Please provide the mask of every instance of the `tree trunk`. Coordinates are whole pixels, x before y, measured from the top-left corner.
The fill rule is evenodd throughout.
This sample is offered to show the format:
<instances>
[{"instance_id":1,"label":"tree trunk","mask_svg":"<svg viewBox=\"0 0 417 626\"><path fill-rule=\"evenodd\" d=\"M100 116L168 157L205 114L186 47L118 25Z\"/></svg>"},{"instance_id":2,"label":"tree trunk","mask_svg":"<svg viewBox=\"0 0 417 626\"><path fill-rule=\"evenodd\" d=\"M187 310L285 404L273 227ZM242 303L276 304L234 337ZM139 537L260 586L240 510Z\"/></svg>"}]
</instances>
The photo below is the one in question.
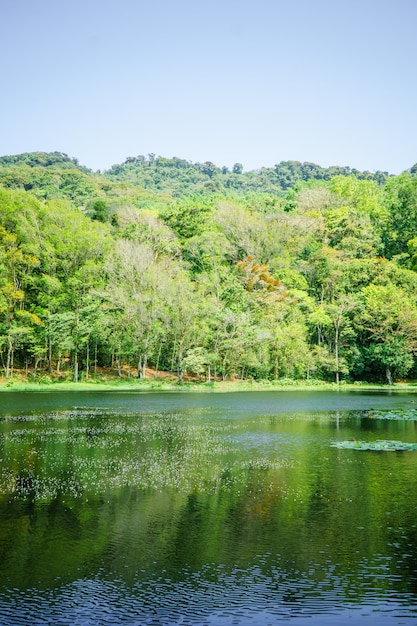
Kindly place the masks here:
<instances>
[{"instance_id":1,"label":"tree trunk","mask_svg":"<svg viewBox=\"0 0 417 626\"><path fill-rule=\"evenodd\" d=\"M159 370L159 364L162 347L162 342L159 343L159 344L157 357L155 369L156 373L156 376L158 376Z\"/></svg>"},{"instance_id":2,"label":"tree trunk","mask_svg":"<svg viewBox=\"0 0 417 626\"><path fill-rule=\"evenodd\" d=\"M50 336L48 339L48 373L52 373L52 342Z\"/></svg>"},{"instance_id":3,"label":"tree trunk","mask_svg":"<svg viewBox=\"0 0 417 626\"><path fill-rule=\"evenodd\" d=\"M10 337L8 337L8 345L7 358L6 365L5 378L8 379L11 374L13 359L13 345L12 341Z\"/></svg>"},{"instance_id":4,"label":"tree trunk","mask_svg":"<svg viewBox=\"0 0 417 626\"><path fill-rule=\"evenodd\" d=\"M88 380L89 376L89 341L88 339L86 346L86 380Z\"/></svg>"},{"instance_id":5,"label":"tree trunk","mask_svg":"<svg viewBox=\"0 0 417 626\"><path fill-rule=\"evenodd\" d=\"M78 383L79 379L79 368L78 359L78 355L76 352L75 356L74 367L74 382Z\"/></svg>"},{"instance_id":6,"label":"tree trunk","mask_svg":"<svg viewBox=\"0 0 417 626\"><path fill-rule=\"evenodd\" d=\"M183 356L182 347L180 347L178 351L177 360L177 381L178 383L182 383L182 378L183 374L182 365Z\"/></svg>"},{"instance_id":7,"label":"tree trunk","mask_svg":"<svg viewBox=\"0 0 417 626\"><path fill-rule=\"evenodd\" d=\"M278 380L279 376L279 371L278 367L279 363L278 358L278 348L276 345L275 348L274 353L275 351L274 358L274 379L275 381Z\"/></svg>"},{"instance_id":8,"label":"tree trunk","mask_svg":"<svg viewBox=\"0 0 417 626\"><path fill-rule=\"evenodd\" d=\"M317 324L317 345L319 345L320 346L322 342L322 335L321 328L320 324Z\"/></svg>"},{"instance_id":9,"label":"tree trunk","mask_svg":"<svg viewBox=\"0 0 417 626\"><path fill-rule=\"evenodd\" d=\"M388 385L392 385L393 384L392 375L391 371L389 367L386 367L386 373L387 383Z\"/></svg>"},{"instance_id":10,"label":"tree trunk","mask_svg":"<svg viewBox=\"0 0 417 626\"><path fill-rule=\"evenodd\" d=\"M171 372L175 371L174 370L175 356L176 349L176 345L174 344L172 353L171 364Z\"/></svg>"},{"instance_id":11,"label":"tree trunk","mask_svg":"<svg viewBox=\"0 0 417 626\"><path fill-rule=\"evenodd\" d=\"M222 361L222 380L225 381L226 379L226 365L228 354L226 353Z\"/></svg>"},{"instance_id":12,"label":"tree trunk","mask_svg":"<svg viewBox=\"0 0 417 626\"><path fill-rule=\"evenodd\" d=\"M336 382L338 385L340 381L339 372L339 327L337 323L335 323L335 353L336 375Z\"/></svg>"}]
</instances>

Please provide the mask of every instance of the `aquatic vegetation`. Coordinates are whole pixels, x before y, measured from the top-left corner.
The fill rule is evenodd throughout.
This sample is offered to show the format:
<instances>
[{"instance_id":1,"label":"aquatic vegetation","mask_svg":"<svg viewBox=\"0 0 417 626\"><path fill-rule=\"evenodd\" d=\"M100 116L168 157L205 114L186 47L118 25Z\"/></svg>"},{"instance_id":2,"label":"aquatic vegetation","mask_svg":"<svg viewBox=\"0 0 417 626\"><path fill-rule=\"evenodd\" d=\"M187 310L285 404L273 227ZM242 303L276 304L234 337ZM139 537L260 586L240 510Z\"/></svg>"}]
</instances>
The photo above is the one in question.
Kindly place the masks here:
<instances>
[{"instance_id":1,"label":"aquatic vegetation","mask_svg":"<svg viewBox=\"0 0 417 626\"><path fill-rule=\"evenodd\" d=\"M288 461L263 456L242 460L242 450L238 440L230 436L237 430L237 424L232 422L196 420L194 411L132 414L108 411L100 414L97 410L73 409L66 411L50 412L41 416L25 415L3 421L1 434L2 448L0 471L0 494L11 499L28 498L33 501L49 500L55 497L93 497L123 488L133 488L148 491L172 490L184 493L211 493L243 487L247 481L248 472L276 472L288 465Z\"/></svg>"},{"instance_id":2,"label":"aquatic vegetation","mask_svg":"<svg viewBox=\"0 0 417 626\"><path fill-rule=\"evenodd\" d=\"M372 451L408 451L417 450L417 443L408 443L400 441L388 440L364 441L348 440L346 441L340 441L332 442L331 446L336 448L343 449L363 450Z\"/></svg>"},{"instance_id":3,"label":"aquatic vegetation","mask_svg":"<svg viewBox=\"0 0 417 626\"><path fill-rule=\"evenodd\" d=\"M411 408L407 408L405 409L395 409L375 410L373 409L366 413L366 417L370 419L397 420L417 420L417 409Z\"/></svg>"}]
</instances>

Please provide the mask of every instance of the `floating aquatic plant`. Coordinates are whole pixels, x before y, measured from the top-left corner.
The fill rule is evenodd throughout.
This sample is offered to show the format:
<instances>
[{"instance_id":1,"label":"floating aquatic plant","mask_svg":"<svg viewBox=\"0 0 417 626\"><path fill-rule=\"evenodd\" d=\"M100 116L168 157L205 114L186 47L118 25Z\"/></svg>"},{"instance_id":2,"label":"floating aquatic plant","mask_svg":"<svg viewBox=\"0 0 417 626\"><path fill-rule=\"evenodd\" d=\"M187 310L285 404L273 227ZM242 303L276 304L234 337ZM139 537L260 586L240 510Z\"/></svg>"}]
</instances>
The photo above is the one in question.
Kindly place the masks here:
<instances>
[{"instance_id":1,"label":"floating aquatic plant","mask_svg":"<svg viewBox=\"0 0 417 626\"><path fill-rule=\"evenodd\" d=\"M396 409L380 410L372 409L365 415L370 419L397 420L404 420L413 421L417 420L417 409Z\"/></svg>"},{"instance_id":2,"label":"floating aquatic plant","mask_svg":"<svg viewBox=\"0 0 417 626\"><path fill-rule=\"evenodd\" d=\"M369 442L365 441L348 440L346 441L340 441L332 442L330 446L342 449L364 450L375 451L408 451L417 450L417 443L409 443L392 440L378 440Z\"/></svg>"},{"instance_id":3,"label":"floating aquatic plant","mask_svg":"<svg viewBox=\"0 0 417 626\"><path fill-rule=\"evenodd\" d=\"M48 501L56 497L89 497L125 487L144 490L210 493L246 488L249 476L252 490L263 489L267 476L271 485L276 471L288 466L288 460L252 455L250 461L242 457L241 447L235 437L239 424L196 420L194 411L133 414L107 411L73 409L69 411L56 411L34 417L28 414L0 425L4 431L0 433L0 497Z\"/></svg>"}]
</instances>

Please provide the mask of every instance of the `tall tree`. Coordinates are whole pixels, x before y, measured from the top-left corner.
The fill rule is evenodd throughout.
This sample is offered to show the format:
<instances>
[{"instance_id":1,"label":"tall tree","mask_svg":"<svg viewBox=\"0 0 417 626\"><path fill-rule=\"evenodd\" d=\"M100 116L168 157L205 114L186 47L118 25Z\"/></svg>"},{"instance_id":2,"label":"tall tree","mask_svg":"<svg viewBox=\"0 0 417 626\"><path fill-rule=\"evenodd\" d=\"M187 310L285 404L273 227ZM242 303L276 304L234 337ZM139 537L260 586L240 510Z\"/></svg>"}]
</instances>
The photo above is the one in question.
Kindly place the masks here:
<instances>
[{"instance_id":1,"label":"tall tree","mask_svg":"<svg viewBox=\"0 0 417 626\"><path fill-rule=\"evenodd\" d=\"M404 255L403 258L408 260L408 243L415 238L417 229L417 177L409 173L405 173L387 180L385 191L385 202L389 215L389 220L385 229L386 253L389 258L398 255Z\"/></svg>"},{"instance_id":2,"label":"tall tree","mask_svg":"<svg viewBox=\"0 0 417 626\"><path fill-rule=\"evenodd\" d=\"M362 306L357 315L355 320L360 330L365 330L368 346L367 353L370 366L375 365L384 371L387 383L391 385L395 378L406 375L413 365L413 357L417 350L417 308L415 300L408 293L393 285L380 285L372 284L363 288L361 296Z\"/></svg>"}]
</instances>

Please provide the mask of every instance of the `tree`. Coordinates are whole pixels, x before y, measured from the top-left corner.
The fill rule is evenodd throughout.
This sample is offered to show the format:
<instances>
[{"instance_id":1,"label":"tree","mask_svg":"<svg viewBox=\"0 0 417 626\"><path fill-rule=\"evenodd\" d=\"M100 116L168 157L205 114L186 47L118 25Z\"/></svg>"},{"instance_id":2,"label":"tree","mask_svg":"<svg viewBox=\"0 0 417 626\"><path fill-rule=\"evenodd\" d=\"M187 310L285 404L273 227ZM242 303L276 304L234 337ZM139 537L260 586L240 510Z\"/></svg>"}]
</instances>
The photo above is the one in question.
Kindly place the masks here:
<instances>
[{"instance_id":1,"label":"tree","mask_svg":"<svg viewBox=\"0 0 417 626\"><path fill-rule=\"evenodd\" d=\"M334 248L342 251L351 258L361 258L375 256L382 251L382 244L380 235L374 225L370 215L351 207L343 206L325 212L325 218L327 223L329 244Z\"/></svg>"},{"instance_id":2,"label":"tree","mask_svg":"<svg viewBox=\"0 0 417 626\"><path fill-rule=\"evenodd\" d=\"M62 362L64 347L71 352L74 380L78 382L81 353L89 346L89 338L98 316L101 300L100 291L104 281L103 260L107 253L111 239L107 225L91 220L80 211L72 209L61 202L54 201L48 203L40 209L40 218L42 238L41 266L43 270L42 282L44 286L43 296L40 301L47 323L48 350L50 367L53 352L58 358L58 364ZM66 334L60 337L54 329L55 321Z\"/></svg>"},{"instance_id":3,"label":"tree","mask_svg":"<svg viewBox=\"0 0 417 626\"><path fill-rule=\"evenodd\" d=\"M384 236L386 244L386 253L389 259L396 255L403 255L407 258L408 249L407 248L409 242L415 238L417 227L417 177L409 173L405 173L387 180L385 191L385 204L388 210L389 218L385 231Z\"/></svg>"},{"instance_id":4,"label":"tree","mask_svg":"<svg viewBox=\"0 0 417 626\"><path fill-rule=\"evenodd\" d=\"M190 265L190 269L193 274L200 274L203 272L207 272L211 274L214 279L213 273L219 272L221 266L226 267L227 258L232 254L233 250L229 242L222 232L208 230L191 238L186 241L183 247L183 256L186 262Z\"/></svg>"},{"instance_id":5,"label":"tree","mask_svg":"<svg viewBox=\"0 0 417 626\"><path fill-rule=\"evenodd\" d=\"M357 305L356 301L352 297L341 295L335 301L327 305L326 309L328 316L332 323L333 331L333 340L335 364L335 375L336 383L339 384L341 371L346 371L344 364L340 357L340 349L344 344L344 340L348 340L352 341L352 335L350 321L347 314L354 309Z\"/></svg>"},{"instance_id":6,"label":"tree","mask_svg":"<svg viewBox=\"0 0 417 626\"><path fill-rule=\"evenodd\" d=\"M184 371L190 372L194 374L198 374L200 376L207 372L207 382L210 382L211 378L211 367L215 360L215 356L204 347L198 346L198 347L189 349L183 361L183 365Z\"/></svg>"},{"instance_id":7,"label":"tree","mask_svg":"<svg viewBox=\"0 0 417 626\"><path fill-rule=\"evenodd\" d=\"M2 227L0 227L0 330L2 342L6 349L5 375L8 379L13 367L14 354L17 347L21 346L30 333L30 324L41 324L40 317L24 309L25 293L24 288L30 274L39 264L39 259L31 254L25 254L19 244L17 236L9 233Z\"/></svg>"},{"instance_id":8,"label":"tree","mask_svg":"<svg viewBox=\"0 0 417 626\"><path fill-rule=\"evenodd\" d=\"M204 344L204 339L207 335L205 312L205 302L201 294L199 294L195 286L189 279L187 275L184 271L180 271L171 282L170 289L168 306L170 329L172 337L173 360L176 364L178 383L181 383L184 369L184 359L189 351Z\"/></svg>"},{"instance_id":9,"label":"tree","mask_svg":"<svg viewBox=\"0 0 417 626\"><path fill-rule=\"evenodd\" d=\"M368 214L372 219L383 220L387 217L387 212L383 202L383 193L381 188L375 180L361 180L356 176L342 176L338 175L331 179L329 187L332 192L343 199L343 204L347 204L361 213Z\"/></svg>"},{"instance_id":10,"label":"tree","mask_svg":"<svg viewBox=\"0 0 417 626\"><path fill-rule=\"evenodd\" d=\"M216 205L217 210L214 217L217 228L224 234L228 241L231 251L229 254L231 260L237 261L245 257L252 256L262 261L267 261L268 251L269 246L266 244L270 237L269 225L264 216L254 211L248 209L235 202L220 201Z\"/></svg>"},{"instance_id":11,"label":"tree","mask_svg":"<svg viewBox=\"0 0 417 626\"><path fill-rule=\"evenodd\" d=\"M127 211L125 206L123 213L119 213L118 221L122 238L142 244L152 250L156 259L169 256L176 257L180 257L180 245L178 239L171 228L162 221L154 210L144 209L139 210L135 209Z\"/></svg>"},{"instance_id":12,"label":"tree","mask_svg":"<svg viewBox=\"0 0 417 626\"><path fill-rule=\"evenodd\" d=\"M224 381L227 377L234 377L240 368L241 372L248 364L249 358L253 353L253 348L256 342L255 333L256 329L251 322L248 313L234 311L228 308L225 308L218 313L215 325L215 340L214 344L222 377Z\"/></svg>"},{"instance_id":13,"label":"tree","mask_svg":"<svg viewBox=\"0 0 417 626\"><path fill-rule=\"evenodd\" d=\"M303 317L293 304L281 301L268 308L268 312L264 315L262 324L268 331L268 341L271 358L271 364L273 379L278 380L281 373L287 377L302 378L313 364L310 355L310 349L307 342L307 328Z\"/></svg>"},{"instance_id":14,"label":"tree","mask_svg":"<svg viewBox=\"0 0 417 626\"><path fill-rule=\"evenodd\" d=\"M180 239L185 240L189 238L200 234L207 229L213 207L211 202L203 198L196 200L191 199L179 201L175 205L169 206L161 213L161 219L177 234Z\"/></svg>"},{"instance_id":15,"label":"tree","mask_svg":"<svg viewBox=\"0 0 417 626\"><path fill-rule=\"evenodd\" d=\"M380 285L372 284L362 289L361 300L361 307L355 319L356 324L360 331L364 331L367 342L367 355L370 366L374 364L384 369L387 383L391 385L395 378L406 375L413 365L413 356L417 350L417 309L415 301L403 290L391 284L387 285Z\"/></svg>"},{"instance_id":16,"label":"tree","mask_svg":"<svg viewBox=\"0 0 417 626\"><path fill-rule=\"evenodd\" d=\"M241 175L243 172L243 165L240 163L235 163L232 170L234 174L236 174Z\"/></svg>"},{"instance_id":17,"label":"tree","mask_svg":"<svg viewBox=\"0 0 417 626\"><path fill-rule=\"evenodd\" d=\"M160 328L159 323L165 321L170 276L169 270L175 271L164 259L157 259L152 249L148 246L124 239L120 239L116 243L113 253L108 257L106 266L109 278L105 293L107 304L110 309L118 312L116 323L124 329L124 346L130 345L133 353L137 355L137 365L138 377L145 378L148 360L151 351L155 349L156 343L160 338L156 330Z\"/></svg>"}]
</instances>

